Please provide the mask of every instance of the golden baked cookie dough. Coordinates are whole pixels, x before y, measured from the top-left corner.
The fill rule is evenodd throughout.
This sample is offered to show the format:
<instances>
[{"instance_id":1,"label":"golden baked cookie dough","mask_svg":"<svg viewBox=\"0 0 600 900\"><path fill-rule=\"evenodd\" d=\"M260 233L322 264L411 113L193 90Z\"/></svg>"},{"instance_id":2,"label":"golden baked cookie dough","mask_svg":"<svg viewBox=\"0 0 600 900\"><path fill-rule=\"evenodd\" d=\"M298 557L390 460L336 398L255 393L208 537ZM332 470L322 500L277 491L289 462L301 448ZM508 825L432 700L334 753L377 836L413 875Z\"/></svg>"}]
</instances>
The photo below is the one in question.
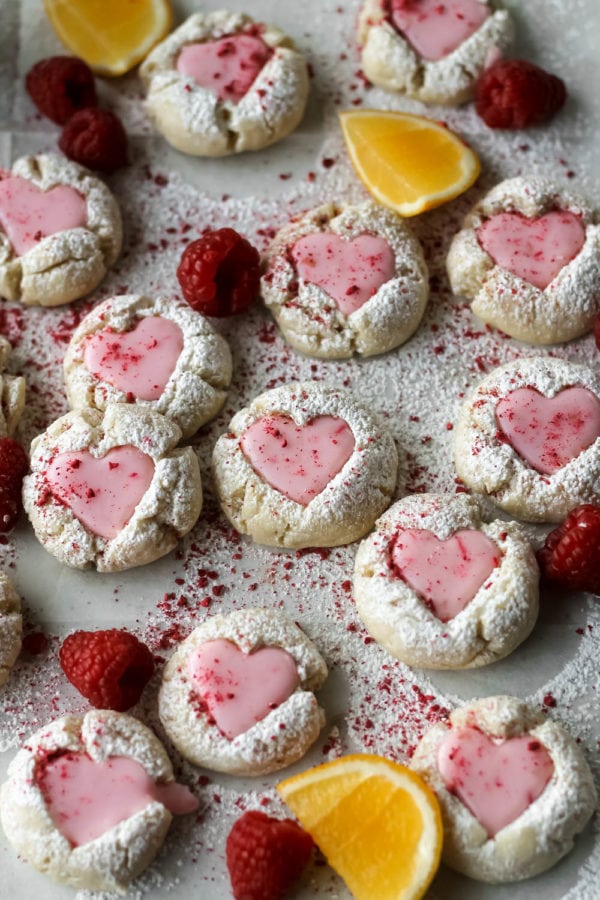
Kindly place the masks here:
<instances>
[{"instance_id":1,"label":"golden baked cookie dough","mask_svg":"<svg viewBox=\"0 0 600 900\"><path fill-rule=\"evenodd\" d=\"M21 602L20 598L11 582L4 572L0 571L0 686L4 685L8 680L12 668L20 652L22 639L22 625Z\"/></svg>"}]
</instances>

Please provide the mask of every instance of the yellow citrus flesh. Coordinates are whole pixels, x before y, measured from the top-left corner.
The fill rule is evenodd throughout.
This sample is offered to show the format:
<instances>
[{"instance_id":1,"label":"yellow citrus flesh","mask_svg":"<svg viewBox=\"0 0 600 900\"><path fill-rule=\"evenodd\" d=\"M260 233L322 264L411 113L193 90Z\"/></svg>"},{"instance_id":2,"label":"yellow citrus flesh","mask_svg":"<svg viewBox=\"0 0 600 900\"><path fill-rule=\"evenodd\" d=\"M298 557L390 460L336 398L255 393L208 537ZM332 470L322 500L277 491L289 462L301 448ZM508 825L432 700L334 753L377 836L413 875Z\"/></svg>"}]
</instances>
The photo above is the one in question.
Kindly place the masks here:
<instances>
[{"instance_id":1,"label":"yellow citrus flesh","mask_svg":"<svg viewBox=\"0 0 600 900\"><path fill-rule=\"evenodd\" d=\"M442 842L442 825L438 802L432 791L413 771L382 757L360 754L347 756L306 771L281 782L276 788L303 826L311 835L331 865L343 878L356 900L417 900L423 896L439 865Z\"/></svg>"},{"instance_id":2,"label":"yellow citrus flesh","mask_svg":"<svg viewBox=\"0 0 600 900\"><path fill-rule=\"evenodd\" d=\"M108 75L122 75L143 59L154 45L165 36L171 25L171 10L168 0L43 0L46 12L58 37L74 54L85 60L96 73Z\"/></svg>"},{"instance_id":3,"label":"yellow citrus flesh","mask_svg":"<svg viewBox=\"0 0 600 900\"><path fill-rule=\"evenodd\" d=\"M368 189L379 202L392 208L402 216L412 216L433 208L454 198L469 188L479 175L480 164L476 154L451 130L430 119L405 113L363 109L343 112L339 116L348 151L355 170Z\"/></svg>"}]
</instances>

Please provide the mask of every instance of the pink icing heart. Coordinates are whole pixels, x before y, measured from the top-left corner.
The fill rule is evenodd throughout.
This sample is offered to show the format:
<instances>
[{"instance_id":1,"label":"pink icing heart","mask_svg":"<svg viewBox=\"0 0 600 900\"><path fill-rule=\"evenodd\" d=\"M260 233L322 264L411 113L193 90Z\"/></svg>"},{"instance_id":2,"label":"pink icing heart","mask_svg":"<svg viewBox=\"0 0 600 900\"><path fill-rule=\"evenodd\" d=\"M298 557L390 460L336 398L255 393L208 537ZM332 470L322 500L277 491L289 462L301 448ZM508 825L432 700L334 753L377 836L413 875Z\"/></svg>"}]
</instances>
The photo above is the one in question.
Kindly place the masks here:
<instances>
[{"instance_id":1,"label":"pink icing heart","mask_svg":"<svg viewBox=\"0 0 600 900\"><path fill-rule=\"evenodd\" d=\"M110 329L98 332L85 338L84 365L95 377L110 384L135 398L143 400L156 400L161 396L167 383L173 372L183 347L183 335L179 326L171 320L158 316L141 318L131 331L123 333L115 332Z\"/></svg>"},{"instance_id":2,"label":"pink icing heart","mask_svg":"<svg viewBox=\"0 0 600 900\"><path fill-rule=\"evenodd\" d=\"M389 244L381 238L365 234L347 241L336 234L318 232L301 237L292 247L291 255L298 274L304 281L322 288L334 301L344 314L349 315L357 310L376 293L380 286L391 279L395 273L395 258Z\"/></svg>"},{"instance_id":3,"label":"pink icing heart","mask_svg":"<svg viewBox=\"0 0 600 900\"><path fill-rule=\"evenodd\" d=\"M457 796L487 831L489 837L493 838L500 830L515 820L540 796L554 772L554 766L551 758L544 746L534 738L526 735L505 740L494 740L477 729L468 728L452 729L438 748L437 764L446 788Z\"/></svg>"},{"instance_id":4,"label":"pink icing heart","mask_svg":"<svg viewBox=\"0 0 600 900\"><path fill-rule=\"evenodd\" d=\"M245 653L229 640L217 639L204 644L191 655L188 662L189 674L195 689L221 732L230 740L245 732L290 697L300 683L295 661L287 651L276 647L263 647L249 654Z\"/></svg>"},{"instance_id":5,"label":"pink icing heart","mask_svg":"<svg viewBox=\"0 0 600 900\"><path fill-rule=\"evenodd\" d=\"M198 801L185 786L176 783L158 784L153 781L139 762L127 757L111 757L96 763L86 753L67 752L50 758L36 768L36 780L45 800L47 809L55 825L73 846L79 846L93 840L155 801L162 803L172 814L184 814L198 809Z\"/></svg>"},{"instance_id":6,"label":"pink icing heart","mask_svg":"<svg viewBox=\"0 0 600 900\"><path fill-rule=\"evenodd\" d=\"M552 475L594 443L600 435L600 400L588 389L580 387L565 388L552 398L542 395L535 388L525 387L511 392L497 403L496 412L500 433L521 457L540 473Z\"/></svg>"},{"instance_id":7,"label":"pink icing heart","mask_svg":"<svg viewBox=\"0 0 600 900\"><path fill-rule=\"evenodd\" d=\"M395 536L392 552L393 572L423 597L437 618L444 622L453 618L465 608L494 569L499 563L500 554L496 544L479 531L467 529L459 530L446 540L440 540L432 532L421 529L404 529Z\"/></svg>"},{"instance_id":8,"label":"pink icing heart","mask_svg":"<svg viewBox=\"0 0 600 900\"><path fill-rule=\"evenodd\" d=\"M281 415L269 415L260 418L245 431L240 440L240 447L255 471L269 484L289 499L305 506L316 496L322 492L336 474L341 470L352 454L355 444L354 435L345 421L337 417L320 416L301 426L296 425L289 417Z\"/></svg>"},{"instance_id":9,"label":"pink icing heart","mask_svg":"<svg viewBox=\"0 0 600 900\"><path fill-rule=\"evenodd\" d=\"M390 18L395 28L403 34L420 56L427 60L437 60L446 56L454 50L482 25L489 15L489 8L477 0L446 0L442 3L437 0L390 0Z\"/></svg>"},{"instance_id":10,"label":"pink icing heart","mask_svg":"<svg viewBox=\"0 0 600 900\"><path fill-rule=\"evenodd\" d=\"M68 452L57 455L48 466L45 474L46 480L53 494L70 509L83 525L95 534L107 539L113 539L129 521L137 506L149 487L154 474L154 463L151 458L134 447L126 445L114 448L101 458L94 457L87 451Z\"/></svg>"},{"instance_id":11,"label":"pink icing heart","mask_svg":"<svg viewBox=\"0 0 600 900\"><path fill-rule=\"evenodd\" d=\"M182 49L177 61L177 70L182 74L191 78L199 85L213 91L220 101L227 100L236 104L246 94L265 64L270 58L273 52L259 37L247 34L239 34L208 42L189 44Z\"/></svg>"},{"instance_id":12,"label":"pink icing heart","mask_svg":"<svg viewBox=\"0 0 600 900\"><path fill-rule=\"evenodd\" d=\"M477 232L478 241L496 264L543 291L565 266L578 255L585 241L585 230L580 217L565 210L551 212L537 219L529 219L517 212L501 213L493 216L482 224Z\"/></svg>"},{"instance_id":13,"label":"pink icing heart","mask_svg":"<svg viewBox=\"0 0 600 900\"><path fill-rule=\"evenodd\" d=\"M59 185L45 192L28 180L0 170L0 225L7 236L17 256L25 253L37 244L42 238L64 230L84 226L87 221L87 204L83 196L69 185Z\"/></svg>"}]
</instances>

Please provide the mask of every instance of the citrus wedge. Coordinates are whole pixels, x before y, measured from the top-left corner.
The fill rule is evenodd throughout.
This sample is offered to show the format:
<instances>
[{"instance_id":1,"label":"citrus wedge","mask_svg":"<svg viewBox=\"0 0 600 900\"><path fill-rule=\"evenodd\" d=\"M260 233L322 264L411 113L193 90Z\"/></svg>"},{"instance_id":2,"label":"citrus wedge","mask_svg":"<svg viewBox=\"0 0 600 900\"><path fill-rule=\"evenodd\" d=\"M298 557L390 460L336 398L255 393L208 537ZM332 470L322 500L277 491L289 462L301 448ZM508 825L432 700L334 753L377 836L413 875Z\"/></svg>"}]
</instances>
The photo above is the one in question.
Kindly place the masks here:
<instances>
[{"instance_id":1,"label":"citrus wedge","mask_svg":"<svg viewBox=\"0 0 600 900\"><path fill-rule=\"evenodd\" d=\"M449 201L468 189L475 181L480 171L480 164L477 156L459 137L446 127L428 118L401 112L364 109L340 112L340 120L349 155L357 174L374 197L381 203L393 209L402 216L413 216Z\"/></svg>"},{"instance_id":2,"label":"citrus wedge","mask_svg":"<svg viewBox=\"0 0 600 900\"><path fill-rule=\"evenodd\" d=\"M171 10L168 0L43 0L46 12L58 37L75 55L83 59L96 73L114 76L125 73L143 59L157 42L165 36L171 25Z\"/></svg>"},{"instance_id":3,"label":"citrus wedge","mask_svg":"<svg viewBox=\"0 0 600 900\"><path fill-rule=\"evenodd\" d=\"M356 900L414 900L423 896L439 865L442 842L442 822L438 803L434 794L418 775L405 767L379 756L358 754L346 756L296 775L280 783L276 789L325 855L329 863L343 878Z\"/></svg>"}]
</instances>

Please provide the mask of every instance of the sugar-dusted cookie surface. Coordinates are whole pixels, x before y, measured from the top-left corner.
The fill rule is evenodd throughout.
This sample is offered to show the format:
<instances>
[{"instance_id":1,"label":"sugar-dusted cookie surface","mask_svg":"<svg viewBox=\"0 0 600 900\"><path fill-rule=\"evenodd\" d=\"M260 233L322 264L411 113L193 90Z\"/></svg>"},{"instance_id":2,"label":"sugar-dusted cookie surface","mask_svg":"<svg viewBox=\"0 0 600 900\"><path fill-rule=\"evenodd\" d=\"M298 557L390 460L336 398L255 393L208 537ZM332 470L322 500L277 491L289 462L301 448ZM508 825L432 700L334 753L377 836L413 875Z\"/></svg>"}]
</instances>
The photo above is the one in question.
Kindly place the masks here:
<instances>
[{"instance_id":1,"label":"sugar-dusted cookie surface","mask_svg":"<svg viewBox=\"0 0 600 900\"><path fill-rule=\"evenodd\" d=\"M420 244L409 228L394 212L371 202L357 205L327 203L292 221L279 232L265 255L266 271L261 280L262 296L290 344L310 356L326 358L345 358L356 354L368 356L385 352L405 342L415 331L422 317L429 294L428 272Z\"/></svg>"},{"instance_id":2,"label":"sugar-dusted cookie surface","mask_svg":"<svg viewBox=\"0 0 600 900\"><path fill-rule=\"evenodd\" d=\"M468 298L474 313L486 322L521 340L540 345L571 340L589 331L600 313L600 230L597 214L589 203L567 187L540 176L531 175L509 179L497 185L471 210L450 246L447 262L448 273L453 291Z\"/></svg>"},{"instance_id":3,"label":"sugar-dusted cookie surface","mask_svg":"<svg viewBox=\"0 0 600 900\"><path fill-rule=\"evenodd\" d=\"M214 329L206 318L192 310L187 304L162 297L153 298L143 295L125 295L111 298L95 307L82 321L72 336L64 361L65 385L71 407L104 409L112 402L133 402L143 408L155 410L175 422L186 439L217 414L225 400L232 373L231 355L227 342Z\"/></svg>"},{"instance_id":4,"label":"sugar-dusted cookie surface","mask_svg":"<svg viewBox=\"0 0 600 900\"><path fill-rule=\"evenodd\" d=\"M161 846L174 814L190 812L197 808L197 800L188 789L175 783L172 765L163 746L150 729L131 716L106 710L93 710L83 716L67 715L50 723L31 736L9 765L7 780L0 790L0 816L6 837L22 858L56 881L81 889L124 892L132 881L151 863Z\"/></svg>"},{"instance_id":5,"label":"sugar-dusted cookie surface","mask_svg":"<svg viewBox=\"0 0 600 900\"><path fill-rule=\"evenodd\" d=\"M471 100L476 80L492 58L506 50L513 38L513 23L509 13L490 0L454 0L441 4L434 0L365 0L360 13L358 35L362 50L362 64L366 77L378 86L402 93L426 103L454 105Z\"/></svg>"},{"instance_id":6,"label":"sugar-dusted cookie surface","mask_svg":"<svg viewBox=\"0 0 600 900\"><path fill-rule=\"evenodd\" d=\"M170 738L186 759L199 766L240 775L260 775L286 767L301 758L317 738L325 722L324 714L314 695L327 678L327 667L315 645L294 622L278 611L256 608L213 616L197 627L177 649L165 668L159 698L159 716Z\"/></svg>"},{"instance_id":7,"label":"sugar-dusted cookie surface","mask_svg":"<svg viewBox=\"0 0 600 900\"><path fill-rule=\"evenodd\" d=\"M248 150L256 150L280 140L296 128L303 115L309 88L307 64L288 36L274 26L256 22L244 13L221 11L193 14L150 53L140 68L140 75L147 89L146 107L157 128L171 145L186 153L202 156L221 156Z\"/></svg>"},{"instance_id":8,"label":"sugar-dusted cookie surface","mask_svg":"<svg viewBox=\"0 0 600 900\"><path fill-rule=\"evenodd\" d=\"M10 171L0 171L0 294L10 300L19 301L26 305L56 306L78 299L93 290L116 260L121 249L122 235L121 215L116 200L105 184L86 169L56 154L42 154L19 158Z\"/></svg>"},{"instance_id":9,"label":"sugar-dusted cookie surface","mask_svg":"<svg viewBox=\"0 0 600 900\"><path fill-rule=\"evenodd\" d=\"M21 376L12 375L4 371L12 350L11 344L5 337L0 335L0 437L13 437L15 433L25 407L26 389L26 380Z\"/></svg>"},{"instance_id":10,"label":"sugar-dusted cookie surface","mask_svg":"<svg viewBox=\"0 0 600 900\"><path fill-rule=\"evenodd\" d=\"M527 521L538 522L559 522L579 503L600 503L600 377L591 368L557 358L533 357L512 362L493 370L471 393L461 408L455 432L455 463L458 474L468 486L489 498L507 512Z\"/></svg>"},{"instance_id":11,"label":"sugar-dusted cookie surface","mask_svg":"<svg viewBox=\"0 0 600 900\"><path fill-rule=\"evenodd\" d=\"M443 860L451 867L477 880L491 882L518 881L545 871L571 850L576 835L583 829L593 812L596 802L596 792L592 774L580 748L561 726L520 699L505 695L477 700L453 711L448 722L438 723L425 733L411 760L411 767L426 780L440 801L444 826Z\"/></svg>"},{"instance_id":12,"label":"sugar-dusted cookie surface","mask_svg":"<svg viewBox=\"0 0 600 900\"><path fill-rule=\"evenodd\" d=\"M213 468L218 498L224 512L238 531L250 535L259 543L283 547L337 546L357 539L369 530L377 517L388 505L395 487L398 458L396 447L391 435L381 427L373 414L357 403L349 393L313 382L289 384L262 394L232 418L227 432L220 437L213 452Z\"/></svg>"},{"instance_id":13,"label":"sugar-dusted cookie surface","mask_svg":"<svg viewBox=\"0 0 600 900\"><path fill-rule=\"evenodd\" d=\"M533 551L519 524L499 520L489 523L483 522L478 502L465 494L453 495L415 494L398 501L379 519L373 532L360 543L355 562L353 593L359 613L370 634L392 654L412 666L431 668L474 668L492 663L512 652L531 632L538 614L538 570Z\"/></svg>"},{"instance_id":14,"label":"sugar-dusted cookie surface","mask_svg":"<svg viewBox=\"0 0 600 900\"><path fill-rule=\"evenodd\" d=\"M10 580L4 572L0 571L0 686L6 683L10 675L11 670L19 654L21 648L22 628L21 600Z\"/></svg>"},{"instance_id":15,"label":"sugar-dusted cookie surface","mask_svg":"<svg viewBox=\"0 0 600 900\"><path fill-rule=\"evenodd\" d=\"M176 449L182 433L176 425L158 413L125 404L110 404L105 411L86 409L71 412L56 421L31 444L31 474L24 479L23 500L37 537L47 550L65 564L77 568L95 566L100 571L119 571L150 562L170 552L196 522L202 506L202 491L197 457L191 448Z\"/></svg>"}]
</instances>

